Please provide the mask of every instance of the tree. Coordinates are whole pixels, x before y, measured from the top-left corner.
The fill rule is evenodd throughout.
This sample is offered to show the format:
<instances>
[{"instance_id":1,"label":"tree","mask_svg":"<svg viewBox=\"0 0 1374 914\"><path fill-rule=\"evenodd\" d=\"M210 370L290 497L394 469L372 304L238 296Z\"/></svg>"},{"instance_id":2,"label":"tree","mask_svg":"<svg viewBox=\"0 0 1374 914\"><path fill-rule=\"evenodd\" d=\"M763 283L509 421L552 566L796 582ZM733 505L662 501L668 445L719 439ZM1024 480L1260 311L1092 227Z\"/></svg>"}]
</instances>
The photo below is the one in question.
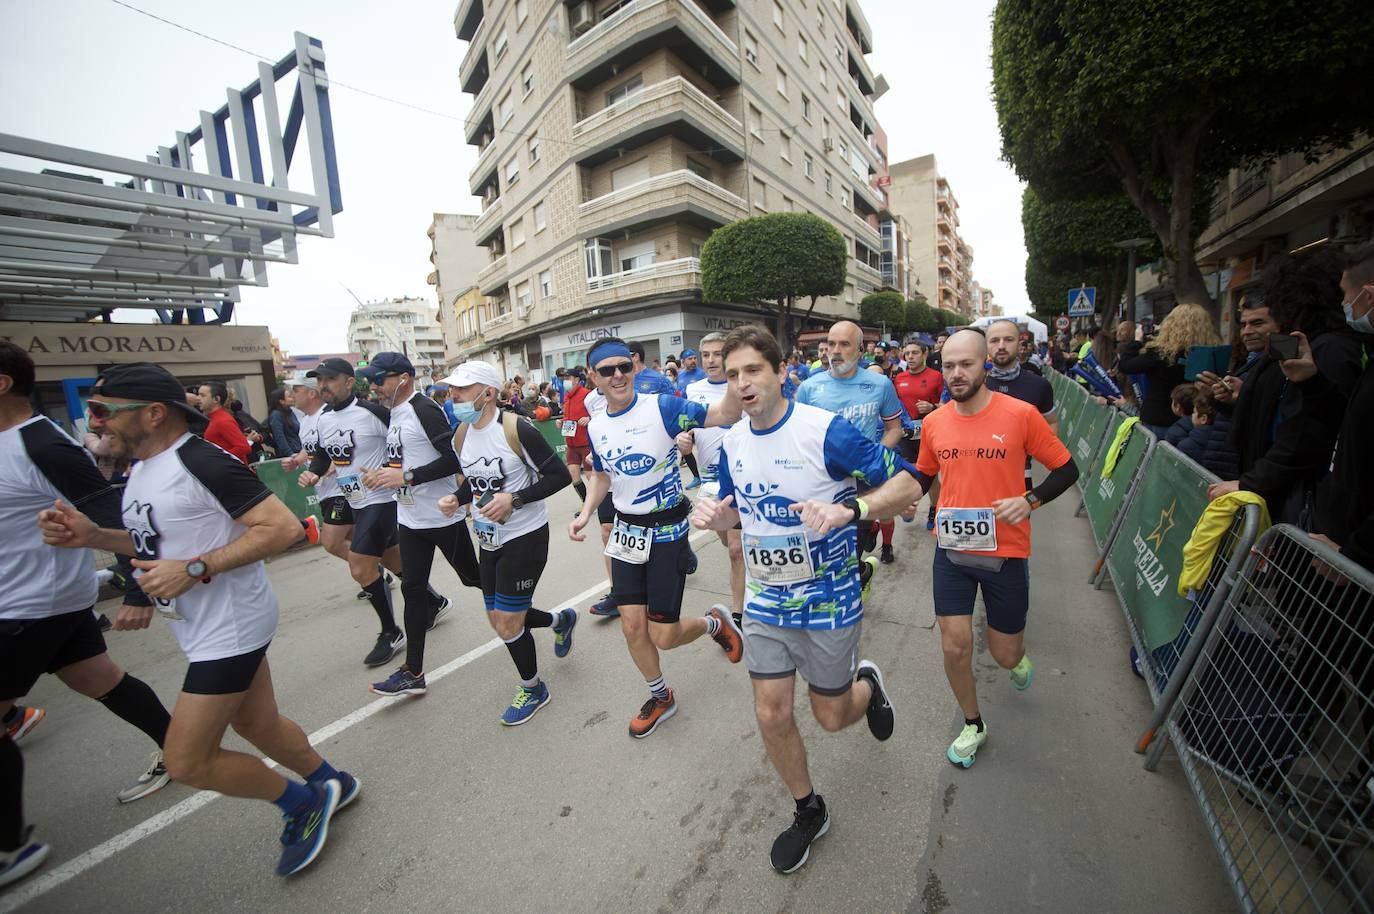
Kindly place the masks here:
<instances>
[{"instance_id":1,"label":"tree","mask_svg":"<svg viewBox=\"0 0 1374 914\"><path fill-rule=\"evenodd\" d=\"M924 296L919 294L906 302L907 317L906 330L917 332L935 332L938 328L938 320L935 313Z\"/></svg>"},{"instance_id":2,"label":"tree","mask_svg":"<svg viewBox=\"0 0 1374 914\"><path fill-rule=\"evenodd\" d=\"M863 325L871 327L883 327L890 333L905 329L907 322L906 302L900 292L893 291L880 291L864 296L859 305L859 316Z\"/></svg>"},{"instance_id":3,"label":"tree","mask_svg":"<svg viewBox=\"0 0 1374 914\"><path fill-rule=\"evenodd\" d=\"M798 299L810 297L810 306L802 319L810 318L819 297L838 295L844 291L847 272L848 250L843 236L829 222L813 214L781 212L736 221L715 230L702 248L701 263L703 296L706 300L745 303L772 303L779 318L779 336L785 352L791 344L794 308Z\"/></svg>"},{"instance_id":4,"label":"tree","mask_svg":"<svg viewBox=\"0 0 1374 914\"><path fill-rule=\"evenodd\" d=\"M1044 200L1077 199L1124 191L1161 243L1163 264L1179 301L1214 308L1195 257L1195 239L1205 225L1194 217L1199 192L1234 168L1262 165L1290 152L1314 156L1322 150L1348 145L1374 122L1374 55L1374 20L1361 0L1306 4L1267 0L1175 0L1167 5L1145 0L1119 0L1113 3L1064 3L1059 0L999 0L993 23L993 87L1005 157Z\"/></svg>"}]
</instances>

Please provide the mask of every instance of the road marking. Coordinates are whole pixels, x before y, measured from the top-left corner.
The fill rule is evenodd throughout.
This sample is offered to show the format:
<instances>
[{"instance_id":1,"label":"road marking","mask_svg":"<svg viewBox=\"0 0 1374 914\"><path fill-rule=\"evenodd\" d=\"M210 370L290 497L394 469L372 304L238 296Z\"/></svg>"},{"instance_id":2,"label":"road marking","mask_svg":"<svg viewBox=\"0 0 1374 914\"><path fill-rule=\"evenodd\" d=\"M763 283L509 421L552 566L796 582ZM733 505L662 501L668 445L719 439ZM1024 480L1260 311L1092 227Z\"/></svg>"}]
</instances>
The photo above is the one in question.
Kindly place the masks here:
<instances>
[{"instance_id":1,"label":"road marking","mask_svg":"<svg viewBox=\"0 0 1374 914\"><path fill-rule=\"evenodd\" d=\"M0 896L0 914L7 914L55 889L143 839L155 834L197 811L223 795L213 791L200 791L85 852ZM317 746L396 703L396 698L378 698L312 733L308 738L312 746ZM427 682L437 681L504 645L500 638L493 638L426 674ZM573 597L551 604L560 608L578 604L608 587L610 582L603 580ZM700 531L689 538L693 542L712 535L711 531ZM268 762L271 768L280 767L274 762Z\"/></svg>"}]
</instances>

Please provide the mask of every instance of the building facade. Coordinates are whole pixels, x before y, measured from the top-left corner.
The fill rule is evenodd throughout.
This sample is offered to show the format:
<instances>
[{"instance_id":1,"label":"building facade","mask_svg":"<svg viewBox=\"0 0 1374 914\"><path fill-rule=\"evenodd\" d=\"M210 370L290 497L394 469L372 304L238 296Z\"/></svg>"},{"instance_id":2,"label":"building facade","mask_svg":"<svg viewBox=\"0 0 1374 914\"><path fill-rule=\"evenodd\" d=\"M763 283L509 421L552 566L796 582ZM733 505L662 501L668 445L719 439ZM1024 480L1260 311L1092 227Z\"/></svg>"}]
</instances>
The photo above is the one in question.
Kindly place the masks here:
<instances>
[{"instance_id":1,"label":"building facade","mask_svg":"<svg viewBox=\"0 0 1374 914\"><path fill-rule=\"evenodd\" d=\"M886 86L868 67L873 35L856 0L771 0L742 4L727 0L462 0L455 15L456 34L468 47L459 69L461 88L475 98L464 134L479 153L469 184L484 206L474 225L474 238L487 255L475 282L487 301L481 332L486 351L545 374L584 359L590 341L614 328L643 340L650 359L694 345L711 324L760 320L757 309L701 300L699 257L706 239L716 227L752 215L778 211L814 212L839 227L851 255L845 293L817 303L816 319L855 316L858 299L883 284L881 218L887 212L885 143L872 106Z\"/></svg>"},{"instance_id":2,"label":"building facade","mask_svg":"<svg viewBox=\"0 0 1374 914\"><path fill-rule=\"evenodd\" d=\"M429 284L435 287L439 321L445 342L444 368L454 367L464 357L458 341L464 334L458 324L458 300L474 287L477 275L487 263L487 251L476 244L474 234L476 215L435 213L427 234L431 241L430 263L434 266L428 277Z\"/></svg>"},{"instance_id":3,"label":"building facade","mask_svg":"<svg viewBox=\"0 0 1374 914\"><path fill-rule=\"evenodd\" d=\"M934 154L890 165L890 192L891 212L904 219L910 230L909 255L912 292L920 291L933 307L970 315L972 304L971 294L973 250L959 235L959 205L946 178L940 175Z\"/></svg>"},{"instance_id":4,"label":"building facade","mask_svg":"<svg viewBox=\"0 0 1374 914\"><path fill-rule=\"evenodd\" d=\"M975 279L970 285L969 300L971 304L971 315L974 319L999 316L1003 316L1003 307L994 303L994 295L992 290L982 287Z\"/></svg>"},{"instance_id":5,"label":"building facade","mask_svg":"<svg viewBox=\"0 0 1374 914\"><path fill-rule=\"evenodd\" d=\"M446 358L444 337L435 308L422 298L399 298L359 306L350 315L347 337L349 349L370 358L378 352L389 351L405 353L419 372L425 373L446 367Z\"/></svg>"}]
</instances>

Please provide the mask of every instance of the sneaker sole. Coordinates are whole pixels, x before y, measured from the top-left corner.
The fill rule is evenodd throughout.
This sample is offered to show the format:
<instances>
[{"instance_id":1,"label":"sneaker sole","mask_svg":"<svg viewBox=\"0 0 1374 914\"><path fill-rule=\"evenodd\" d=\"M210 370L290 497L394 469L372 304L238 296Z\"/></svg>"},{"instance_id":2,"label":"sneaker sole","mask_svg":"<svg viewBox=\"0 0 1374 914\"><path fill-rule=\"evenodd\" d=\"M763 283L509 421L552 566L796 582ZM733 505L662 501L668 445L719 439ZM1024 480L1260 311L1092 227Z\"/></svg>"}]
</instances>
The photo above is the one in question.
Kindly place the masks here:
<instances>
[{"instance_id":1,"label":"sneaker sole","mask_svg":"<svg viewBox=\"0 0 1374 914\"><path fill-rule=\"evenodd\" d=\"M16 743L20 741L40 723L46 718L46 710L37 707L33 716L27 717L21 725L14 732L10 734L10 738Z\"/></svg>"},{"instance_id":2,"label":"sneaker sole","mask_svg":"<svg viewBox=\"0 0 1374 914\"><path fill-rule=\"evenodd\" d=\"M373 685L369 685L368 691L373 694L382 697L393 697L418 696L426 694L427 688L423 686L411 687L395 691L384 691L376 689Z\"/></svg>"},{"instance_id":3,"label":"sneaker sole","mask_svg":"<svg viewBox=\"0 0 1374 914\"><path fill-rule=\"evenodd\" d=\"M554 649L555 657L562 659L567 657L571 652L573 645L573 636L578 620L578 616L575 610L571 616L572 620L565 634L565 641L561 648L557 642L555 642Z\"/></svg>"},{"instance_id":4,"label":"sneaker sole","mask_svg":"<svg viewBox=\"0 0 1374 914\"><path fill-rule=\"evenodd\" d=\"M712 607L711 614L721 620L722 631L726 625L735 635L738 640L738 654L731 657L731 650L722 646L730 663L738 663L743 658L743 632L735 623L731 613L718 605Z\"/></svg>"},{"instance_id":5,"label":"sneaker sole","mask_svg":"<svg viewBox=\"0 0 1374 914\"><path fill-rule=\"evenodd\" d=\"M894 732L895 730L895 707L885 686L885 681L879 667L871 661L865 660L859 663L859 672L871 671L876 681L878 689L882 694L887 703L888 707L894 718ZM873 734L880 741L885 741L891 734L887 737L879 737Z\"/></svg>"},{"instance_id":6,"label":"sneaker sole","mask_svg":"<svg viewBox=\"0 0 1374 914\"><path fill-rule=\"evenodd\" d=\"M333 816L338 810L341 788L338 782L334 780L326 784L327 798L325 807L318 830L316 842L306 858L291 870L281 875L286 876L291 876L299 873L309 866L321 853L327 841L328 828Z\"/></svg>"},{"instance_id":7,"label":"sneaker sole","mask_svg":"<svg viewBox=\"0 0 1374 914\"><path fill-rule=\"evenodd\" d=\"M341 811L352 803L358 798L361 788L361 780L355 776L353 778L353 789L346 795L341 796L335 810L336 814Z\"/></svg>"},{"instance_id":8,"label":"sneaker sole","mask_svg":"<svg viewBox=\"0 0 1374 914\"><path fill-rule=\"evenodd\" d=\"M519 726L531 720L540 710L551 702L553 694L549 693L545 700L536 705L533 711L523 718L516 721L508 721L503 717L499 720L503 726L512 727Z\"/></svg>"},{"instance_id":9,"label":"sneaker sole","mask_svg":"<svg viewBox=\"0 0 1374 914\"><path fill-rule=\"evenodd\" d=\"M50 853L50 847L45 844L37 844L27 856L22 857L18 863L8 871L0 872L0 887L6 886L18 881L40 867Z\"/></svg>"},{"instance_id":10,"label":"sneaker sole","mask_svg":"<svg viewBox=\"0 0 1374 914\"><path fill-rule=\"evenodd\" d=\"M793 873L799 869L808 861L811 848L820 838L827 834L830 826L830 818L827 811L826 819L822 827L808 844L799 861L790 868L786 869L778 869L774 867L776 871L783 875L787 875Z\"/></svg>"},{"instance_id":11,"label":"sneaker sole","mask_svg":"<svg viewBox=\"0 0 1374 914\"><path fill-rule=\"evenodd\" d=\"M947 748L947 759L955 766L964 769L968 769L975 763L977 752L986 741L986 738L983 743L978 744L967 758L963 758L954 753L953 745Z\"/></svg>"},{"instance_id":12,"label":"sneaker sole","mask_svg":"<svg viewBox=\"0 0 1374 914\"><path fill-rule=\"evenodd\" d=\"M122 804L131 803L150 795L166 787L170 781L170 777L167 773L150 781L136 792L128 794L122 792L116 795L118 802Z\"/></svg>"},{"instance_id":13,"label":"sneaker sole","mask_svg":"<svg viewBox=\"0 0 1374 914\"><path fill-rule=\"evenodd\" d=\"M1014 676L1011 679L1012 686L1019 691L1024 691L1030 688L1034 678L1034 667L1032 666L1031 670L1024 683L1025 684L1018 683Z\"/></svg>"},{"instance_id":14,"label":"sneaker sole","mask_svg":"<svg viewBox=\"0 0 1374 914\"><path fill-rule=\"evenodd\" d=\"M631 738L641 739L646 738L651 735L657 728L662 723L676 714L677 710L676 701L670 708L658 717L650 728L642 733L636 733L631 729L630 734Z\"/></svg>"}]
</instances>

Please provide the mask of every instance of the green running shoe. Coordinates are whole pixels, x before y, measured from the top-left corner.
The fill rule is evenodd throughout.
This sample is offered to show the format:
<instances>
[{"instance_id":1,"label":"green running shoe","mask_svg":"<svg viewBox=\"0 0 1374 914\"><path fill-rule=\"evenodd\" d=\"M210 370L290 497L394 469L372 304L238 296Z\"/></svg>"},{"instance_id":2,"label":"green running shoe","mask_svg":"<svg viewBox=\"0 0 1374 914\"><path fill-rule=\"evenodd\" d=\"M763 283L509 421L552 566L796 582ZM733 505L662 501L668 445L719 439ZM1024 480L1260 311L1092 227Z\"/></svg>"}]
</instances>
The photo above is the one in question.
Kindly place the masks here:
<instances>
[{"instance_id":1,"label":"green running shoe","mask_svg":"<svg viewBox=\"0 0 1374 914\"><path fill-rule=\"evenodd\" d=\"M1033 663L1024 653L1018 664L1009 671L1012 684L1017 690L1023 691L1029 688L1033 681L1035 668Z\"/></svg>"},{"instance_id":2,"label":"green running shoe","mask_svg":"<svg viewBox=\"0 0 1374 914\"><path fill-rule=\"evenodd\" d=\"M878 557L869 555L860 562L861 604L867 605L871 594L871 583L879 563Z\"/></svg>"},{"instance_id":3,"label":"green running shoe","mask_svg":"<svg viewBox=\"0 0 1374 914\"><path fill-rule=\"evenodd\" d=\"M973 765L977 750L987 741L988 731L986 726L980 731L975 724L965 724L960 733L951 744L947 751L947 759L956 766L967 769Z\"/></svg>"}]
</instances>

